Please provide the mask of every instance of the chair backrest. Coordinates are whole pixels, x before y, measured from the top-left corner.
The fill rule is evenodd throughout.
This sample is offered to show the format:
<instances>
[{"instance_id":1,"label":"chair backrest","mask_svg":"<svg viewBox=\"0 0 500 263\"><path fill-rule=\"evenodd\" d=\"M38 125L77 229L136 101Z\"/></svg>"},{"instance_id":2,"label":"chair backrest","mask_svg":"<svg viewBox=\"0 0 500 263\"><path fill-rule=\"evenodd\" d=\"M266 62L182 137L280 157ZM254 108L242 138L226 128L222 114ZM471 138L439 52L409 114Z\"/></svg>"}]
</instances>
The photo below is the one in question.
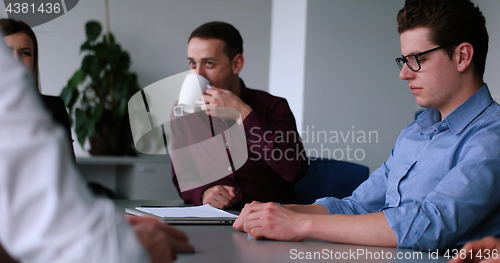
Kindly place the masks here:
<instances>
[{"instance_id":1,"label":"chair backrest","mask_svg":"<svg viewBox=\"0 0 500 263\"><path fill-rule=\"evenodd\" d=\"M309 165L306 175L299 181L295 184L295 188L298 204L311 204L318 198L330 196L339 198L343 198L351 195L354 190L364 181L369 177L369 168L365 166L348 162L335 160L308 158Z\"/></svg>"}]
</instances>

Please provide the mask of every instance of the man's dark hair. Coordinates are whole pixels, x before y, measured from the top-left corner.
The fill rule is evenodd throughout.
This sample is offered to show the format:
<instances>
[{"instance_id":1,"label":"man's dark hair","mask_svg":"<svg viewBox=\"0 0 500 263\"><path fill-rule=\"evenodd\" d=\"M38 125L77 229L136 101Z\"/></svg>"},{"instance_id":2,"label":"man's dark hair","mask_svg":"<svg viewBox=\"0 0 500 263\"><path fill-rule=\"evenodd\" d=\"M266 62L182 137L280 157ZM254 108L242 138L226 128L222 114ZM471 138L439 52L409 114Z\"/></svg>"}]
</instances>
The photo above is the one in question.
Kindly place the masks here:
<instances>
[{"instance_id":1,"label":"man's dark hair","mask_svg":"<svg viewBox=\"0 0 500 263\"><path fill-rule=\"evenodd\" d=\"M243 41L241 36L238 30L230 24L223 22L214 21L214 22L205 23L193 31L190 36L188 42L195 37L203 39L219 39L225 42L223 51L229 58L231 60L238 54L243 54Z\"/></svg>"},{"instance_id":2,"label":"man's dark hair","mask_svg":"<svg viewBox=\"0 0 500 263\"><path fill-rule=\"evenodd\" d=\"M469 0L406 0L405 5L399 12L397 18L399 34L411 29L418 27L426 27L430 28L430 40L439 46L451 44L453 45L444 49L451 58L456 47L460 44L466 42L470 43L474 49L474 53L472 59L472 63L476 75L482 79L485 70L485 66L488 49L488 43L489 39L485 19L481 11Z\"/></svg>"}]
</instances>

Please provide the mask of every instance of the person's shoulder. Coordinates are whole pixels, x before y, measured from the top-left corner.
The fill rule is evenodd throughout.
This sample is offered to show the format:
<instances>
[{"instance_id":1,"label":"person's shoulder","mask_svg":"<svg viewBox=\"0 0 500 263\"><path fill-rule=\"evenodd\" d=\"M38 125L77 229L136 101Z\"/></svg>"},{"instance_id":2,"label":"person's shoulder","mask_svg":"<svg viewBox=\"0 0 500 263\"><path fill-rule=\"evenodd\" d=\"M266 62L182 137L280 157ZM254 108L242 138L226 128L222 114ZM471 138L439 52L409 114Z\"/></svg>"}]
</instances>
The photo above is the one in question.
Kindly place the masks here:
<instances>
[{"instance_id":1,"label":"person's shoulder","mask_svg":"<svg viewBox=\"0 0 500 263\"><path fill-rule=\"evenodd\" d=\"M424 131L433 130L433 126L438 122L439 122L440 116L439 111L436 109L425 109L424 111L419 114L416 118L405 127L401 131L400 135L406 136L409 134L419 134Z\"/></svg>"},{"instance_id":2,"label":"person's shoulder","mask_svg":"<svg viewBox=\"0 0 500 263\"><path fill-rule=\"evenodd\" d=\"M65 106L64 102L61 97L45 95L41 95L42 100L45 107L51 110L55 110L53 111L64 109L65 111Z\"/></svg>"},{"instance_id":3,"label":"person's shoulder","mask_svg":"<svg viewBox=\"0 0 500 263\"><path fill-rule=\"evenodd\" d=\"M285 98L273 95L265 91L254 89L253 89L246 87L248 93L258 101L267 100L275 102L283 101L287 101L286 100Z\"/></svg>"},{"instance_id":4,"label":"person's shoulder","mask_svg":"<svg viewBox=\"0 0 500 263\"><path fill-rule=\"evenodd\" d=\"M496 121L500 121L500 106L497 102L493 101L485 110L483 115L485 119Z\"/></svg>"},{"instance_id":5,"label":"person's shoulder","mask_svg":"<svg viewBox=\"0 0 500 263\"><path fill-rule=\"evenodd\" d=\"M495 102L493 102L462 130L459 135L463 138L463 145L462 149L465 149L464 155L468 154L474 158L477 158L477 153L481 153L481 156L485 156L489 158L495 158L500 160L500 149L498 146L500 143L500 133L498 132L500 129L500 106Z\"/></svg>"},{"instance_id":6,"label":"person's shoulder","mask_svg":"<svg viewBox=\"0 0 500 263\"><path fill-rule=\"evenodd\" d=\"M470 99L463 104L465 104L471 100L473 104L469 104L466 109L475 113L474 118L471 123L478 125L482 125L486 123L493 124L500 124L500 105L492 99L491 94L486 84L484 84Z\"/></svg>"},{"instance_id":7,"label":"person's shoulder","mask_svg":"<svg viewBox=\"0 0 500 263\"><path fill-rule=\"evenodd\" d=\"M41 94L41 96L44 101L51 102L60 103L60 102L64 103L61 97L57 96L45 95Z\"/></svg>"},{"instance_id":8,"label":"person's shoulder","mask_svg":"<svg viewBox=\"0 0 500 263\"><path fill-rule=\"evenodd\" d=\"M474 130L476 131L482 129L500 129L500 106L495 102L493 102L488 106L473 120L471 122L469 125L469 130Z\"/></svg>"},{"instance_id":9,"label":"person's shoulder","mask_svg":"<svg viewBox=\"0 0 500 263\"><path fill-rule=\"evenodd\" d=\"M396 140L396 144L400 143L401 141L409 139L412 140L415 136L419 136L421 134L421 130L416 120L414 120L401 130Z\"/></svg>"}]
</instances>

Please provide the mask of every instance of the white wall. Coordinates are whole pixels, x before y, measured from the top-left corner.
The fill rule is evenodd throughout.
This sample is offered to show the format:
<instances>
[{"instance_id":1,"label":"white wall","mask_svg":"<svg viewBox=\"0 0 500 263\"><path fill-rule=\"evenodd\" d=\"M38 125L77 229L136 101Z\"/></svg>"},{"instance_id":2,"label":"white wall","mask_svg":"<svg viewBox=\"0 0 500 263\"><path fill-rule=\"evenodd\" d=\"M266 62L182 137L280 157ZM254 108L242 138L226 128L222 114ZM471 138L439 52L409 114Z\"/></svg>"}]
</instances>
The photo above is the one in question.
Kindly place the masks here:
<instances>
[{"instance_id":1,"label":"white wall","mask_svg":"<svg viewBox=\"0 0 500 263\"><path fill-rule=\"evenodd\" d=\"M397 11L404 5L404 1L394 0L375 1L371 0L341 1L315 0L308 2L304 108L304 129L310 131L302 136L306 148L311 156L323 154L323 158L335 158L367 165L372 172L387 159L400 131L413 120L415 100L408 87L408 83L398 78L399 70L394 60L401 53L396 24ZM366 143L362 142L363 132L366 136ZM369 132L373 132L369 142ZM321 137L318 143L318 132ZM338 135L338 141L333 137Z\"/></svg>"},{"instance_id":2,"label":"white wall","mask_svg":"<svg viewBox=\"0 0 500 263\"><path fill-rule=\"evenodd\" d=\"M160 1L110 0L110 25L116 39L131 56L132 62L131 70L138 74L140 87L144 87L159 80L184 71L188 69L186 50L189 35L197 27L203 23L216 20L230 23L238 29L244 40L244 55L246 60L243 71L240 75L248 87L263 90L268 90L271 7L272 2L267 0L178 0ZM40 67L42 94L58 95L73 73L79 68L82 58L79 54L79 47L85 41L84 24L91 19L99 20L105 26L104 0L82 0L76 7L66 14L54 20L33 28L38 38L40 53ZM78 156L87 155L75 141L74 147ZM0 16L6 16L0 12Z\"/></svg>"},{"instance_id":3,"label":"white wall","mask_svg":"<svg viewBox=\"0 0 500 263\"><path fill-rule=\"evenodd\" d=\"M270 64L269 87L269 92L274 95L286 98L295 117L298 131L302 131L305 63L305 57L306 31L307 21L306 17L308 0L273 0L271 27L271 47Z\"/></svg>"},{"instance_id":4,"label":"white wall","mask_svg":"<svg viewBox=\"0 0 500 263\"><path fill-rule=\"evenodd\" d=\"M289 50L287 46L275 47L270 61L271 37L271 15L272 0L180 0L158 1L110 0L111 28L124 48L130 52L133 61L132 70L139 74L139 82L143 87L158 80L187 69L185 49L188 35L198 25L211 20L223 20L234 24L243 35L246 63L241 76L250 87L266 90L268 84L280 88L269 76L269 71L281 70L281 78L297 79L301 73L287 73L283 68L304 68L303 76L304 80L303 91L275 92L289 99L292 109L304 107L302 114L296 113L297 123L303 123L302 130L314 127L315 131L340 132L377 131L379 136L378 143L330 143L322 145L330 150L345 149L348 144L353 149L362 148L367 154L362 161L353 161L369 166L372 171L386 159L401 129L413 119L415 101L407 87L407 83L398 79L398 69L393 59L400 55L399 39L396 29L396 14L405 2L400 0L309 0L304 10L297 8L307 0L278 0L282 9L290 8L299 14L288 27L289 31L305 38L305 45L298 45L301 38L291 40L290 45L298 48ZM104 0L83 0L67 14L55 20L35 28L40 44L40 65L43 93L57 95L80 63L79 46L84 40L84 23L92 18L104 22ZM500 0L473 0L482 10L487 20L490 42L485 78L493 94L500 94L500 75L498 71L500 64ZM321 150L321 144L308 142L305 148ZM283 19L278 28L285 31L286 25ZM0 16L5 17L5 11L0 8ZM273 32L273 38L279 35L284 32ZM305 32L300 28L304 23L304 19L306 23ZM76 144L75 149L81 153Z\"/></svg>"},{"instance_id":5,"label":"white wall","mask_svg":"<svg viewBox=\"0 0 500 263\"><path fill-rule=\"evenodd\" d=\"M187 40L191 31L203 23L216 20L229 22L239 30L244 40L244 54L246 58L246 63L241 76L250 86L263 90L267 90L268 78L268 71L271 5L270 1L218 0L201 1L193 0L156 1L110 0L110 18L111 30L122 47L130 53L132 60L132 70L138 73L141 86L146 86L158 80L183 71L187 70L186 53ZM79 48L85 39L84 30L84 24L91 19L99 20L105 26L104 0L86 0L81 2L67 14L50 22L39 26L34 29L39 39L40 51L40 66L43 89L46 94L58 94L71 74L76 70L80 63Z\"/></svg>"},{"instance_id":6,"label":"white wall","mask_svg":"<svg viewBox=\"0 0 500 263\"><path fill-rule=\"evenodd\" d=\"M485 71L484 80L487 84L492 94L496 99L500 99L500 73L499 75L500 67L500 17L498 14L500 11L500 1L496 0L473 0L479 7L486 19L487 26L489 37L489 50L486 63L486 67Z\"/></svg>"}]
</instances>

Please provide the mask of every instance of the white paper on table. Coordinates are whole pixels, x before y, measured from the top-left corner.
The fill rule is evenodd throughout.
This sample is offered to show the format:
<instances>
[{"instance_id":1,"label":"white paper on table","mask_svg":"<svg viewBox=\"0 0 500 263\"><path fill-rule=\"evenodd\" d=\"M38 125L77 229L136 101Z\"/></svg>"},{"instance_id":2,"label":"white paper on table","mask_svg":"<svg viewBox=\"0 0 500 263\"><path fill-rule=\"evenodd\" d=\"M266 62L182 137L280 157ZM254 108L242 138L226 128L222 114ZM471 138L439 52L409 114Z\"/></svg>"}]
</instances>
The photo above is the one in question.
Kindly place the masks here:
<instances>
[{"instance_id":1,"label":"white paper on table","mask_svg":"<svg viewBox=\"0 0 500 263\"><path fill-rule=\"evenodd\" d=\"M220 217L229 218L237 218L238 216L222 210L213 207L207 204L202 206L184 207L136 207L137 210L141 211L158 216L164 218L187 218L191 217L200 218L222 218Z\"/></svg>"}]
</instances>

